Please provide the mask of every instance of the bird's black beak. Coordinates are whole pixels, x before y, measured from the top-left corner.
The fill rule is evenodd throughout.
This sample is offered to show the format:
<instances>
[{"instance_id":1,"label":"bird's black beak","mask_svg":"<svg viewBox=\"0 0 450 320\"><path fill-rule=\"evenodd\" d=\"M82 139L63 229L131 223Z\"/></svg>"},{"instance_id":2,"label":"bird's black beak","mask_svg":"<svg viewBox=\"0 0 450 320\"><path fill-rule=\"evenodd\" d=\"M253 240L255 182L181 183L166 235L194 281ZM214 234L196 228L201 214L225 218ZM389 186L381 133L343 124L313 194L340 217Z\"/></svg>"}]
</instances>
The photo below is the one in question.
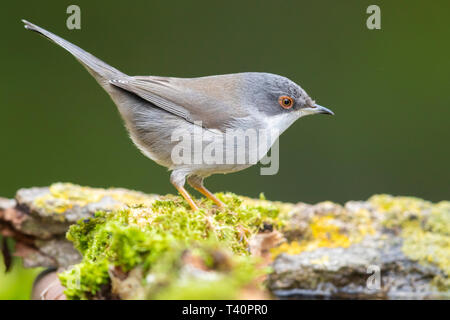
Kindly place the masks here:
<instances>
[{"instance_id":1,"label":"bird's black beak","mask_svg":"<svg viewBox=\"0 0 450 320\"><path fill-rule=\"evenodd\" d=\"M315 104L316 111L315 113L319 114L323 114L334 115L334 113L329 109L325 107L321 106L317 104Z\"/></svg>"}]
</instances>

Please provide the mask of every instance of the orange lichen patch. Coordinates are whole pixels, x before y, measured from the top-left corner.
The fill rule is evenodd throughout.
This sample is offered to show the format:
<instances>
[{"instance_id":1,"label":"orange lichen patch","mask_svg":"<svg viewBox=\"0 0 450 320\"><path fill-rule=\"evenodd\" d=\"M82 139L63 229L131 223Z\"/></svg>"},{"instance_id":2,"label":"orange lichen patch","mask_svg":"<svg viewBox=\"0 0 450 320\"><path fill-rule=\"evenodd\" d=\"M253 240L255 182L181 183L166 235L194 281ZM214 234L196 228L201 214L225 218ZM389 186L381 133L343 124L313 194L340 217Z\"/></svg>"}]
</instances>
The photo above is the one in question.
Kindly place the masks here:
<instances>
[{"instance_id":1,"label":"orange lichen patch","mask_svg":"<svg viewBox=\"0 0 450 320\"><path fill-rule=\"evenodd\" d=\"M299 241L293 241L290 243L282 243L279 247L272 250L272 254L275 256L281 253L296 254L306 251L312 251L318 248L324 247L331 248L342 247L347 248L351 243L349 236L341 232L339 226L337 225L334 217L330 215L326 216L318 217L313 217L310 226L311 234L310 239L306 239Z\"/></svg>"},{"instance_id":2,"label":"orange lichen patch","mask_svg":"<svg viewBox=\"0 0 450 320\"><path fill-rule=\"evenodd\" d=\"M433 279L433 283L442 291L448 291L450 287L450 201L443 201L434 204L428 201L412 197L395 197L388 195L375 195L368 200L383 217L382 224L388 228L394 228L401 231L401 236L403 240L402 252L411 259L416 260L424 264L431 264L437 266L444 272L445 276L438 276Z\"/></svg>"},{"instance_id":3,"label":"orange lichen patch","mask_svg":"<svg viewBox=\"0 0 450 320\"><path fill-rule=\"evenodd\" d=\"M421 213L424 209L431 209L433 205L431 202L423 200L419 198L411 197L397 196L397 197L385 194L381 194L372 196L368 201L373 205L377 207L377 210L382 211L410 212L413 212L417 214Z\"/></svg>"},{"instance_id":4,"label":"orange lichen patch","mask_svg":"<svg viewBox=\"0 0 450 320\"><path fill-rule=\"evenodd\" d=\"M385 194L373 195L368 201L376 210L378 212L384 214L382 217L383 223L387 228L400 227L403 222L411 218L420 219L430 214L433 207L433 203L414 197L402 197L400 196L396 197Z\"/></svg>"},{"instance_id":5,"label":"orange lichen patch","mask_svg":"<svg viewBox=\"0 0 450 320\"><path fill-rule=\"evenodd\" d=\"M55 183L50 186L48 193L34 200L36 207L44 209L47 213L62 213L76 206L83 207L91 203L95 203L100 201L105 197L109 197L117 202L109 209L119 209L120 207L138 205L145 205L150 206L155 200L155 196L145 194L140 192L122 189L108 189L85 187L69 183Z\"/></svg>"},{"instance_id":6,"label":"orange lichen patch","mask_svg":"<svg viewBox=\"0 0 450 320\"><path fill-rule=\"evenodd\" d=\"M346 248L353 244L361 241L365 236L375 234L375 230L370 219L362 213L359 215L355 215L355 224L344 224L334 216L330 214L323 216L316 216L312 218L309 226L310 234L300 241L293 241L289 243L282 243L279 247L272 249L272 256L275 257L281 253L294 254L299 254L305 251L312 251L321 248L337 248L339 247Z\"/></svg>"},{"instance_id":7,"label":"orange lichen patch","mask_svg":"<svg viewBox=\"0 0 450 320\"><path fill-rule=\"evenodd\" d=\"M313 238L316 240L318 247L348 247L350 244L350 240L348 236L340 232L340 228L335 223L335 218L332 216L324 216L322 217L314 217L310 226Z\"/></svg>"}]
</instances>

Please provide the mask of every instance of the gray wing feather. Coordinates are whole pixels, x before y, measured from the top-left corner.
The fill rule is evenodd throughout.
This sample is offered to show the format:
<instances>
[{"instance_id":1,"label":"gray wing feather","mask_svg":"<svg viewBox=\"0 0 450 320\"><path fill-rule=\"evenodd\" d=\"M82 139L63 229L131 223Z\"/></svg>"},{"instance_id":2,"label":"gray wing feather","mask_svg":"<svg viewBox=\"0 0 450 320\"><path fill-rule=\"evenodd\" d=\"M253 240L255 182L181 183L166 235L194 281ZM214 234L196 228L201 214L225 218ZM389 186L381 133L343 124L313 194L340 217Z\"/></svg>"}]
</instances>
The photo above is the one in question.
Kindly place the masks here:
<instances>
[{"instance_id":1,"label":"gray wing feather","mask_svg":"<svg viewBox=\"0 0 450 320\"><path fill-rule=\"evenodd\" d=\"M144 77L138 76L133 77L128 76L113 78L109 82L113 85L135 94L143 99L168 112L178 116L189 122L193 123L201 120L203 128L225 130L234 119L247 116L248 112L243 112L239 105L239 102L234 99L232 94L227 94L230 90L226 90L227 84L223 76L218 76L186 79L176 78L168 78L148 76Z\"/></svg>"},{"instance_id":2,"label":"gray wing feather","mask_svg":"<svg viewBox=\"0 0 450 320\"><path fill-rule=\"evenodd\" d=\"M131 78L119 79L114 79L110 80L110 83L116 86L133 93L157 106L190 122L193 122L189 113L186 109L179 105L169 100L158 95L158 88L151 86L156 86L155 84L147 83L141 80L134 79L130 77ZM159 92L159 94L163 95L163 92Z\"/></svg>"}]
</instances>

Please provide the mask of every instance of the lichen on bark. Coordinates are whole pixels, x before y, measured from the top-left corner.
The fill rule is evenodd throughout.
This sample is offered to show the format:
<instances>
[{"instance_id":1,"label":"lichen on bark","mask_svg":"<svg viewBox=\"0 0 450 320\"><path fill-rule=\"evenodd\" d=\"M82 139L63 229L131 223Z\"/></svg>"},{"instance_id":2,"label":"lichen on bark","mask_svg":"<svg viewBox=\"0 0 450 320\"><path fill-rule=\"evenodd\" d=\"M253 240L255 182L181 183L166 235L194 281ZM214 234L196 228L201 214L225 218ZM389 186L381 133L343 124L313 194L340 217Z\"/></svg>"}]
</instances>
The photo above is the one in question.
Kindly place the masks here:
<instances>
[{"instance_id":1,"label":"lichen on bark","mask_svg":"<svg viewBox=\"0 0 450 320\"><path fill-rule=\"evenodd\" d=\"M16 254L23 257L26 266L50 266L59 268L61 281L69 299L200 299L265 298L289 295L304 297L450 298L450 201L435 203L416 198L376 195L365 201L350 201L342 205L327 201L312 205L300 202L296 204L268 201L262 194L258 200L229 193L216 194L226 205L226 209L219 209L208 199L199 199L200 210L194 213L182 197L171 195L159 196L123 189L106 189L83 187L67 183L58 183L49 187L18 190L15 200L0 200L0 232L17 240ZM374 266L380 268L382 281L379 288L369 288L367 269Z\"/></svg>"}]
</instances>

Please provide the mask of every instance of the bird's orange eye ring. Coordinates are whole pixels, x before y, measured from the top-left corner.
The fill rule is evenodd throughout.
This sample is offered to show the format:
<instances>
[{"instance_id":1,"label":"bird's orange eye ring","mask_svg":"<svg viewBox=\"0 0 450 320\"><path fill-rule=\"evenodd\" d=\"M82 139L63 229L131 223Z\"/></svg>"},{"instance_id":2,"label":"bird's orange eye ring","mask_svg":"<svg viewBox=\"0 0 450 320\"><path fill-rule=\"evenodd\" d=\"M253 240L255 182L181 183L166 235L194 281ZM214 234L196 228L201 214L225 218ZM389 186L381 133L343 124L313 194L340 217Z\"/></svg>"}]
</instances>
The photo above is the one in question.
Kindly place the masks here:
<instances>
[{"instance_id":1,"label":"bird's orange eye ring","mask_svg":"<svg viewBox=\"0 0 450 320\"><path fill-rule=\"evenodd\" d=\"M280 96L278 100L279 103L281 107L285 109L289 109L293 106L294 102L292 98L288 96Z\"/></svg>"}]
</instances>

